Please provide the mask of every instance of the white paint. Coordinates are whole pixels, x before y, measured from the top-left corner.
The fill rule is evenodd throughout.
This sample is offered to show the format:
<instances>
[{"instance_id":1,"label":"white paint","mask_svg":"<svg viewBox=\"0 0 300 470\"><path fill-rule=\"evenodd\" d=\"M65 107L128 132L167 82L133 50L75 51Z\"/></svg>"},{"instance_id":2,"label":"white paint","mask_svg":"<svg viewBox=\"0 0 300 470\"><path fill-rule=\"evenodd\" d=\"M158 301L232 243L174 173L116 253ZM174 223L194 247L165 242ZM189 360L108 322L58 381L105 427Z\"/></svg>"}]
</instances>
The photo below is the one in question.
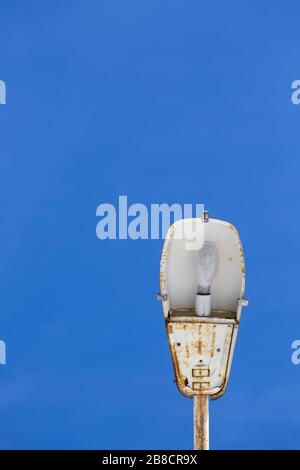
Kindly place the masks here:
<instances>
[{"instance_id":1,"label":"white paint","mask_svg":"<svg viewBox=\"0 0 300 470\"><path fill-rule=\"evenodd\" d=\"M210 241L216 246L219 256L219 266L211 285L211 308L236 312L238 299L243 297L244 293L244 275L243 271L244 267L243 255L238 235L234 227L226 222L210 219L208 223L199 222L198 228L201 228L198 238L198 246L202 247L204 241ZM165 285L161 292L168 295L168 301L164 307L165 312L170 309L195 308L195 295L197 291L197 279L196 264L197 250L186 250L186 244L187 240L184 235L184 230L181 239L176 239L176 233L181 224L191 224L193 219L187 219L176 222L171 228L164 246L164 256L161 263L161 274L165 281Z\"/></svg>"}]
</instances>

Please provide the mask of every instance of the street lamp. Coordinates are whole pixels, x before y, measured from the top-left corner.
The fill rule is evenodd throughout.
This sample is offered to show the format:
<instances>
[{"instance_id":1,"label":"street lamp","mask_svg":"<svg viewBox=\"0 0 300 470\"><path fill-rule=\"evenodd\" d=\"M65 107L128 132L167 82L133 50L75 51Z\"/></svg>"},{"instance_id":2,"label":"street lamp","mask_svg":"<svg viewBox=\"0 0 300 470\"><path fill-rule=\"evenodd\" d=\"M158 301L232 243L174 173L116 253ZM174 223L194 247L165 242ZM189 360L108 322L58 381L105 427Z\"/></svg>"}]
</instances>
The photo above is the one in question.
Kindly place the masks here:
<instances>
[{"instance_id":1,"label":"street lamp","mask_svg":"<svg viewBox=\"0 0 300 470\"><path fill-rule=\"evenodd\" d=\"M234 226L226 222L209 218L206 211L202 219L185 219L177 221L169 229L162 251L160 270L160 291L158 297L162 304L170 350L174 369L176 383L180 392L185 396L194 399L194 449L204 450L209 448L209 421L208 400L220 398L225 392L229 377L242 309L248 302L244 299L245 285L245 268L243 250L238 233ZM197 248L191 249L190 230L191 224L194 224L195 235L198 240Z\"/></svg>"}]
</instances>

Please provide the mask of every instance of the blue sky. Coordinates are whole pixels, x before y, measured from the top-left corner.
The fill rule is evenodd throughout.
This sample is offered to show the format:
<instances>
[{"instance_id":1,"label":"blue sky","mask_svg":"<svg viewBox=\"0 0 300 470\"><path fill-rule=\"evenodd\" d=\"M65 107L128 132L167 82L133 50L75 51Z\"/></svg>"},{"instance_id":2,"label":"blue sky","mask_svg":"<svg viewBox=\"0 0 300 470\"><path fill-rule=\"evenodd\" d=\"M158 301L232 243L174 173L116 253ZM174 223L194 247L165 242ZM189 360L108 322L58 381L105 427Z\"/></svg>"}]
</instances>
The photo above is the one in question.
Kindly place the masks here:
<instances>
[{"instance_id":1,"label":"blue sky","mask_svg":"<svg viewBox=\"0 0 300 470\"><path fill-rule=\"evenodd\" d=\"M189 449L192 445L192 402L178 394L174 382L160 304L155 301L159 278L159 259L163 241L139 240L99 240L96 236L96 207L103 202L116 203L119 195L126 194L130 203L204 203L213 217L230 221L239 229L246 255L248 308L244 311L228 391L223 398L211 404L211 447L217 449L283 449L300 448L300 367L291 364L291 341L300 338L298 303L300 266L299 237L300 107L291 104L291 82L299 78L300 3L273 1L182 2L178 0L78 1L0 1L0 79L7 83L7 104L0 107L0 202L1 206L0 281L0 336L7 344L7 365L0 367L0 449Z\"/></svg>"}]
</instances>

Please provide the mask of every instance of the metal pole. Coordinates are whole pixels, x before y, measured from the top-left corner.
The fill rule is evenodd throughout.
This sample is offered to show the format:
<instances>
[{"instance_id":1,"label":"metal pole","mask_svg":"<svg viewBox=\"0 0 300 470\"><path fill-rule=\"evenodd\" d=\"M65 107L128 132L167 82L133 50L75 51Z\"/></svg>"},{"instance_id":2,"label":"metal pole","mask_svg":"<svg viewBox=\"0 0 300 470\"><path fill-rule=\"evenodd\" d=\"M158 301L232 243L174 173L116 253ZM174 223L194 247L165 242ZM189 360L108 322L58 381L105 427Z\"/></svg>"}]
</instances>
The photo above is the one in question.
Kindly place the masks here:
<instances>
[{"instance_id":1,"label":"metal pole","mask_svg":"<svg viewBox=\"0 0 300 470\"><path fill-rule=\"evenodd\" d=\"M209 450L209 402L208 404L209 399L207 395L194 395L193 402L194 400L194 450Z\"/></svg>"}]
</instances>

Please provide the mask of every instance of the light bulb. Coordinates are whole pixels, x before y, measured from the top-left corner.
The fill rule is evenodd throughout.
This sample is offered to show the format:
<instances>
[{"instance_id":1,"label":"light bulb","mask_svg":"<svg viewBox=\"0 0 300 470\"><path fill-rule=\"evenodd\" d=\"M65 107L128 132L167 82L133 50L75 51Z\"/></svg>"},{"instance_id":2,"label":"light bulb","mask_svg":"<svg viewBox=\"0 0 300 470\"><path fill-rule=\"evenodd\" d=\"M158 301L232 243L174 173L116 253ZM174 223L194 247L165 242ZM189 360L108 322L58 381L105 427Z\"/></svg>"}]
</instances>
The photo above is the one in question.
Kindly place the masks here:
<instances>
[{"instance_id":1,"label":"light bulb","mask_svg":"<svg viewBox=\"0 0 300 470\"><path fill-rule=\"evenodd\" d=\"M212 281L216 273L218 268L219 258L218 252L216 246L211 242L206 241L201 249L198 254L196 261L196 272L197 278L198 290L196 294L195 307L196 314L199 316L209 316L211 308L211 293L210 293Z\"/></svg>"}]
</instances>

